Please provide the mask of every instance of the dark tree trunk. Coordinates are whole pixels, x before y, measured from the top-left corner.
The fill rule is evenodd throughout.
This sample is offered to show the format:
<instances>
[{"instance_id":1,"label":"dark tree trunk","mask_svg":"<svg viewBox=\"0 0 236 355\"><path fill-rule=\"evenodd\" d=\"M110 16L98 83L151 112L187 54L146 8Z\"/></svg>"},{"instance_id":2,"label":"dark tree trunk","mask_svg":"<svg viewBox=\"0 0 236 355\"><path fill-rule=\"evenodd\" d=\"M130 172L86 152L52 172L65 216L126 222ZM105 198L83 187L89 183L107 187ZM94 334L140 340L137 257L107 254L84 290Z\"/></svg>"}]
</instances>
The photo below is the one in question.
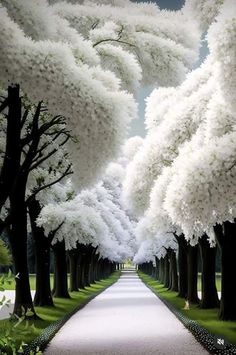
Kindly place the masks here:
<instances>
[{"instance_id":1,"label":"dark tree trunk","mask_svg":"<svg viewBox=\"0 0 236 355\"><path fill-rule=\"evenodd\" d=\"M197 293L198 273L198 245L193 247L194 246L188 245L187 248L187 255L188 275L188 281L187 300L191 303L199 303L198 293Z\"/></svg>"},{"instance_id":2,"label":"dark tree trunk","mask_svg":"<svg viewBox=\"0 0 236 355\"><path fill-rule=\"evenodd\" d=\"M170 290L177 292L178 292L178 280L177 267L176 254L174 250L171 250L170 253L170 265L171 277L171 281Z\"/></svg>"},{"instance_id":3,"label":"dark tree trunk","mask_svg":"<svg viewBox=\"0 0 236 355\"><path fill-rule=\"evenodd\" d=\"M8 109L7 122L6 141L4 158L0 174L0 210L1 210L12 190L15 179L19 171L20 166L21 154L20 140L21 136L21 106L20 89L19 85L8 86L8 94L7 103ZM0 235L5 227L2 224L1 226Z\"/></svg>"},{"instance_id":4,"label":"dark tree trunk","mask_svg":"<svg viewBox=\"0 0 236 355\"><path fill-rule=\"evenodd\" d=\"M165 261L164 263L164 258L161 258L160 261L159 266L160 264L160 275L159 280L163 285L164 283L164 267Z\"/></svg>"},{"instance_id":5,"label":"dark tree trunk","mask_svg":"<svg viewBox=\"0 0 236 355\"><path fill-rule=\"evenodd\" d=\"M153 264L152 262L151 264L151 277L155 279L156 269Z\"/></svg>"},{"instance_id":6,"label":"dark tree trunk","mask_svg":"<svg viewBox=\"0 0 236 355\"><path fill-rule=\"evenodd\" d=\"M22 307L26 312L29 308L33 312L35 319L36 316L33 305L30 289L29 277L27 261L27 213L25 201L25 191L26 181L19 179L19 184L16 188L13 195L10 195L10 203L11 209L12 223L10 229L9 239L13 257L15 271L17 276L16 279L16 289L14 311L12 312L19 316L23 315L22 314Z\"/></svg>"},{"instance_id":7,"label":"dark tree trunk","mask_svg":"<svg viewBox=\"0 0 236 355\"><path fill-rule=\"evenodd\" d=\"M157 280L160 278L158 277L159 271L159 260L155 255L155 265L156 263L155 270L155 279Z\"/></svg>"},{"instance_id":8,"label":"dark tree trunk","mask_svg":"<svg viewBox=\"0 0 236 355\"><path fill-rule=\"evenodd\" d=\"M220 247L221 253L222 273L221 290L221 294L220 311L219 316L221 320L236 320L236 308L235 285L235 278L234 274L236 267L236 260L235 256L236 244L236 223L224 222L223 226L218 225L214 228L217 241Z\"/></svg>"},{"instance_id":9,"label":"dark tree trunk","mask_svg":"<svg viewBox=\"0 0 236 355\"><path fill-rule=\"evenodd\" d=\"M202 298L200 304L201 308L205 308L206 309L211 308L215 308L219 306L219 301L216 287L215 276L215 268L216 252L216 248L211 248L206 235L204 235L199 241L201 257L202 261Z\"/></svg>"},{"instance_id":10,"label":"dark tree trunk","mask_svg":"<svg viewBox=\"0 0 236 355\"><path fill-rule=\"evenodd\" d=\"M95 264L94 270L94 274L95 282L98 281L99 281L98 273L99 263L99 258L100 258L99 254L95 254L94 259L95 257L95 262L94 266Z\"/></svg>"},{"instance_id":11,"label":"dark tree trunk","mask_svg":"<svg viewBox=\"0 0 236 355\"><path fill-rule=\"evenodd\" d=\"M85 266L84 259L84 255L80 250L79 248L78 270L78 285L79 289L83 289L85 288L84 277L84 264Z\"/></svg>"},{"instance_id":12,"label":"dark tree trunk","mask_svg":"<svg viewBox=\"0 0 236 355\"><path fill-rule=\"evenodd\" d=\"M90 274L90 279L91 283L95 283L96 279L96 264L98 259L98 255L96 253L97 248L93 248L91 261Z\"/></svg>"},{"instance_id":13,"label":"dark tree trunk","mask_svg":"<svg viewBox=\"0 0 236 355\"><path fill-rule=\"evenodd\" d=\"M45 236L43 228L36 225L36 220L40 213L41 209L39 202L34 198L30 202L28 207L29 211L32 232L32 236L35 242L36 269L36 291L34 299L34 304L37 306L53 306L53 301L51 292L50 279L50 255L51 239Z\"/></svg>"},{"instance_id":14,"label":"dark tree trunk","mask_svg":"<svg viewBox=\"0 0 236 355\"><path fill-rule=\"evenodd\" d=\"M166 254L165 258L164 259L164 285L167 289L169 286L170 279L169 277L170 273L169 272L170 267L168 255Z\"/></svg>"},{"instance_id":15,"label":"dark tree trunk","mask_svg":"<svg viewBox=\"0 0 236 355\"><path fill-rule=\"evenodd\" d=\"M101 280L101 260L103 259L99 258L97 262L96 276L96 280L99 281Z\"/></svg>"},{"instance_id":16,"label":"dark tree trunk","mask_svg":"<svg viewBox=\"0 0 236 355\"><path fill-rule=\"evenodd\" d=\"M188 280L187 282L188 277L187 270L187 243L185 237L184 239L184 235L180 235L180 236L175 235L176 238L178 243L178 265L179 279L178 288L179 286L179 291L178 296L183 298L187 298Z\"/></svg>"},{"instance_id":17,"label":"dark tree trunk","mask_svg":"<svg viewBox=\"0 0 236 355\"><path fill-rule=\"evenodd\" d=\"M64 241L60 242L57 242L54 246L53 244L54 258L55 263L54 280L54 291L53 295L54 297L63 298L70 298L70 296L68 290L67 266L67 261L66 256L65 245Z\"/></svg>"},{"instance_id":18,"label":"dark tree trunk","mask_svg":"<svg viewBox=\"0 0 236 355\"><path fill-rule=\"evenodd\" d=\"M84 261L85 259L84 270L84 282L85 286L89 287L91 282L90 280L90 276L91 260L91 255L89 251L85 254L85 256Z\"/></svg>"},{"instance_id":19,"label":"dark tree trunk","mask_svg":"<svg viewBox=\"0 0 236 355\"><path fill-rule=\"evenodd\" d=\"M70 250L68 254L69 255L70 271L70 290L71 292L76 291L78 291L78 258L79 260L78 254L78 250L76 249L72 249L74 250Z\"/></svg>"}]
</instances>

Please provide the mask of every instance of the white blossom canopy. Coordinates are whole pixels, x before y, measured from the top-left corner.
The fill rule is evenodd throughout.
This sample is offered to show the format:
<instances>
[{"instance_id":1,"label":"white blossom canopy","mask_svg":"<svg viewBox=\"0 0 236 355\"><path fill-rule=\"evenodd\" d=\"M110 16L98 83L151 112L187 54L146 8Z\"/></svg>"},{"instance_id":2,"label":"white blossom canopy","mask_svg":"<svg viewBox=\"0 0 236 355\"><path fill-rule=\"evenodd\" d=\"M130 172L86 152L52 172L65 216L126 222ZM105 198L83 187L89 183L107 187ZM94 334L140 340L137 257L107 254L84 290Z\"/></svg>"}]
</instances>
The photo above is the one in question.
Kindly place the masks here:
<instances>
[{"instance_id":1,"label":"white blossom canopy","mask_svg":"<svg viewBox=\"0 0 236 355\"><path fill-rule=\"evenodd\" d=\"M207 105L215 88L215 79L212 73L212 66L210 57L202 66L189 74L183 84L176 88L160 89L154 91L148 101L146 115L147 125L151 127L144 141L142 148L137 153L127 168L127 172L124 184L124 197L128 206L140 217L149 206L150 194L152 188L155 181L162 171L163 167L171 165L178 154L178 149L195 134L200 124L204 121Z\"/></svg>"}]
</instances>

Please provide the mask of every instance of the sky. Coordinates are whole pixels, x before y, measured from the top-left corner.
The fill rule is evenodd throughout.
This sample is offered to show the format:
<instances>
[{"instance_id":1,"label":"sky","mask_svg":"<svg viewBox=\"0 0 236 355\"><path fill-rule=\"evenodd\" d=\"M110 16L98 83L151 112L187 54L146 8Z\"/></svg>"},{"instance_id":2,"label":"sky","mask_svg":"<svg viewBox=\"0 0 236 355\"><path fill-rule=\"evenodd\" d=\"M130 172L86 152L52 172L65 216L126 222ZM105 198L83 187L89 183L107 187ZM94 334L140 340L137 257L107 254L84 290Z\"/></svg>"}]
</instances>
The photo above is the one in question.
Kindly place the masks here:
<instances>
[{"instance_id":1,"label":"sky","mask_svg":"<svg viewBox=\"0 0 236 355\"><path fill-rule=\"evenodd\" d=\"M152 89L153 88L147 87L140 89L137 95L137 99L139 106L139 117L131 123L131 126L129 134L130 137L137 135L142 136L140 137L145 137L146 134L144 122L145 108L145 98L151 93ZM156 2L158 6L162 9L177 10L181 8L184 4L184 0L155 0L151 2ZM202 41L202 46L200 50L200 58L198 63L196 63L195 67L198 67L202 62L207 55L208 53L208 49L206 41ZM135 2L143 2L146 0L135 0ZM150 1L145 1L148 2Z\"/></svg>"}]
</instances>

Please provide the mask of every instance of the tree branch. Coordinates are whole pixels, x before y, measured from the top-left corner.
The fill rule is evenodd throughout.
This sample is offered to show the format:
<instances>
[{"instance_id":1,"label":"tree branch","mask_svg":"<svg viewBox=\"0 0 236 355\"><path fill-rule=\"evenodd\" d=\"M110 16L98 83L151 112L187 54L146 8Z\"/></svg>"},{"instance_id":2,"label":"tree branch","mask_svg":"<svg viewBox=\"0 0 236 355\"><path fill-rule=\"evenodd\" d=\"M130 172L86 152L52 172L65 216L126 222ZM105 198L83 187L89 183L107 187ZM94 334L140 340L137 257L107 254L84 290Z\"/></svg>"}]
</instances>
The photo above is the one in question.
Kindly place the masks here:
<instances>
[{"instance_id":1,"label":"tree branch","mask_svg":"<svg viewBox=\"0 0 236 355\"><path fill-rule=\"evenodd\" d=\"M93 47L95 47L100 44L106 42L115 42L127 45L133 47L137 48L137 46L131 43L117 39L107 38L108 39L104 39L99 41L94 44L93 43Z\"/></svg>"},{"instance_id":2,"label":"tree branch","mask_svg":"<svg viewBox=\"0 0 236 355\"><path fill-rule=\"evenodd\" d=\"M0 112L1 112L8 106L9 102L8 98L6 98L0 106Z\"/></svg>"},{"instance_id":3,"label":"tree branch","mask_svg":"<svg viewBox=\"0 0 236 355\"><path fill-rule=\"evenodd\" d=\"M69 165L65 171L60 177L49 183L39 187L33 191L33 193L28 198L26 201L27 206L33 198L41 191L54 185L59 182L65 177L71 175L73 173L71 169L71 165Z\"/></svg>"}]
</instances>

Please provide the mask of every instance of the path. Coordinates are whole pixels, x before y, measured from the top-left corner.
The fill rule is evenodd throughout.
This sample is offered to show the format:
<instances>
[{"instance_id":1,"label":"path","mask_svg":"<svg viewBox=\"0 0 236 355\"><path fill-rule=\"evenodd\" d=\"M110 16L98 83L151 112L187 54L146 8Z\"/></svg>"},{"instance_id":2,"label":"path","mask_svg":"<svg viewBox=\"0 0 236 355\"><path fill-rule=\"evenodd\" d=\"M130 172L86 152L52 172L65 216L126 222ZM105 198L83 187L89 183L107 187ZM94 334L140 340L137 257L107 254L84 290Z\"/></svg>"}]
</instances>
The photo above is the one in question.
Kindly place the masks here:
<instances>
[{"instance_id":1,"label":"path","mask_svg":"<svg viewBox=\"0 0 236 355\"><path fill-rule=\"evenodd\" d=\"M53 339L44 354L49 355L88 355L157 355L206 355L208 353L195 339L192 335L158 298L143 284L134 271L123 271L121 278L112 286L99 295L81 310L74 315L61 329Z\"/></svg>"}]
</instances>

